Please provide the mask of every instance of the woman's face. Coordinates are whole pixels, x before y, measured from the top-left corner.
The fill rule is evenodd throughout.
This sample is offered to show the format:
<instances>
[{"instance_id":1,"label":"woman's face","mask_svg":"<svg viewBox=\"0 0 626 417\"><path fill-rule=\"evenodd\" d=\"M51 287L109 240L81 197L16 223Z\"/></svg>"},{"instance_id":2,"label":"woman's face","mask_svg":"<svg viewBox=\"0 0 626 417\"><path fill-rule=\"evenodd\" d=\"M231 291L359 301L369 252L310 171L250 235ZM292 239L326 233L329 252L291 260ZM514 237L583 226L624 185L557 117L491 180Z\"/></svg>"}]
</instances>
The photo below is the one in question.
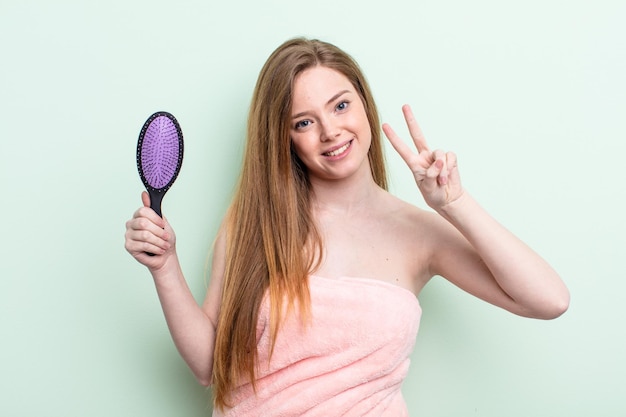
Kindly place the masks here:
<instances>
[{"instance_id":1,"label":"woman's face","mask_svg":"<svg viewBox=\"0 0 626 417\"><path fill-rule=\"evenodd\" d=\"M362 100L352 84L344 75L337 71L323 66L317 66L306 70L297 76L294 83L290 125L290 134L295 151L307 168L311 179L332 180L343 179L363 170L370 170L367 156L371 142L371 130Z\"/></svg>"}]
</instances>

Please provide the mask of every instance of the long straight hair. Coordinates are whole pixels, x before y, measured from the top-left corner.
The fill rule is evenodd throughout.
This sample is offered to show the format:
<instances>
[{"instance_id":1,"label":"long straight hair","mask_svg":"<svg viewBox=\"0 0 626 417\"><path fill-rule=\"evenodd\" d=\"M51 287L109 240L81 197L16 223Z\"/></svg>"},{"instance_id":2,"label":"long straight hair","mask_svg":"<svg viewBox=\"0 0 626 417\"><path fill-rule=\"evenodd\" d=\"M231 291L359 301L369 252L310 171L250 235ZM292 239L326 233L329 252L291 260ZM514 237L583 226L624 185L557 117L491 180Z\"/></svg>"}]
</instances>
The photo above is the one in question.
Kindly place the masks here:
<instances>
[{"instance_id":1,"label":"long straight hair","mask_svg":"<svg viewBox=\"0 0 626 417\"><path fill-rule=\"evenodd\" d=\"M306 168L296 155L292 147L289 131L291 115L293 85L297 76L307 69L320 65L338 71L349 79L363 102L371 130L372 140L368 155L374 181L382 188L388 188L381 140L379 116L369 87L361 70L352 58L334 45L320 41L297 38L284 43L271 54L260 72L251 102L247 128L247 140L241 173L234 197L226 218L226 265L214 356L213 375L213 390L215 406L221 408L229 405L229 395L240 383L250 381L256 390L255 377L258 358L256 334L259 307L268 292L270 303L270 320L271 350L273 350L281 319L297 307L297 312L306 320L310 311L308 275L319 267L323 251L322 239L314 223L310 206L311 186Z\"/></svg>"}]
</instances>

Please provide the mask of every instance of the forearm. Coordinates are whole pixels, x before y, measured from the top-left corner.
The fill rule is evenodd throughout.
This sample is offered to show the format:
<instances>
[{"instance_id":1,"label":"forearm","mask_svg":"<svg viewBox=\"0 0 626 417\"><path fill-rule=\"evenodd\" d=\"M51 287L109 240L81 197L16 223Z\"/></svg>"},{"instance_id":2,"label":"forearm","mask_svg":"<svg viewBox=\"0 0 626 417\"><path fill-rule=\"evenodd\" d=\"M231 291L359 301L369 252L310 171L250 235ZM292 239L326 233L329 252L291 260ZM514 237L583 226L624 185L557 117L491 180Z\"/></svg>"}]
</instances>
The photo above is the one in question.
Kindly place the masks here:
<instances>
[{"instance_id":1,"label":"forearm","mask_svg":"<svg viewBox=\"0 0 626 417\"><path fill-rule=\"evenodd\" d=\"M558 275L548 263L523 242L500 224L483 209L468 193L464 192L459 199L445 206L438 212L460 231L478 254L504 292L533 316L548 318L558 316L566 309L569 302L569 292Z\"/></svg>"},{"instance_id":2,"label":"forearm","mask_svg":"<svg viewBox=\"0 0 626 417\"><path fill-rule=\"evenodd\" d=\"M170 333L179 352L199 382L204 385L208 385L211 379L213 354L215 335L215 328L210 319L197 303L186 282L176 256L172 257L161 269L152 272L156 288Z\"/></svg>"}]
</instances>

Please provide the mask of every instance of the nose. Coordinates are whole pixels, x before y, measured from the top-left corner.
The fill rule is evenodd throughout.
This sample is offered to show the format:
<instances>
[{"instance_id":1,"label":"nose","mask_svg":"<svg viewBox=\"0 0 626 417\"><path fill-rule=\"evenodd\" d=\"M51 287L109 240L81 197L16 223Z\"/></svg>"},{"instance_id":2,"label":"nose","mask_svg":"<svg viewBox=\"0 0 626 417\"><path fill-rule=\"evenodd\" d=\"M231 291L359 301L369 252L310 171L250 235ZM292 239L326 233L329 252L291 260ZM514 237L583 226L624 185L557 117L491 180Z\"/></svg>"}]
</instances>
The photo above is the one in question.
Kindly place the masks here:
<instances>
[{"instance_id":1,"label":"nose","mask_svg":"<svg viewBox=\"0 0 626 417\"><path fill-rule=\"evenodd\" d=\"M330 116L323 118L320 122L322 128L320 140L324 142L332 140L336 138L340 135L341 131L340 127L338 125L337 121L332 119Z\"/></svg>"}]
</instances>

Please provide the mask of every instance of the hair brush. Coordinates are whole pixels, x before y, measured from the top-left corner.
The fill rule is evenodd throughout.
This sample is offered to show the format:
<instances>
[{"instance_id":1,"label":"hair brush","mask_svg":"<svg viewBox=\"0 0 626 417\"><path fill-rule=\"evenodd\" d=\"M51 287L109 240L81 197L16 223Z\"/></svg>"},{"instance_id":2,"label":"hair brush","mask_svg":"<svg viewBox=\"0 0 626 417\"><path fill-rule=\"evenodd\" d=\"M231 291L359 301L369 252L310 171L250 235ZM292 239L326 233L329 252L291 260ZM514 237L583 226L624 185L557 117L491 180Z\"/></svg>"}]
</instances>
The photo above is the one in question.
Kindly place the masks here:
<instances>
[{"instance_id":1,"label":"hair brush","mask_svg":"<svg viewBox=\"0 0 626 417\"><path fill-rule=\"evenodd\" d=\"M136 154L137 166L140 177L150 197L150 207L162 218L161 204L164 196L176 179L181 168L183 157L183 135L179 124L173 115L167 112L161 111L155 113L148 118L144 124L139 135Z\"/></svg>"}]
</instances>

